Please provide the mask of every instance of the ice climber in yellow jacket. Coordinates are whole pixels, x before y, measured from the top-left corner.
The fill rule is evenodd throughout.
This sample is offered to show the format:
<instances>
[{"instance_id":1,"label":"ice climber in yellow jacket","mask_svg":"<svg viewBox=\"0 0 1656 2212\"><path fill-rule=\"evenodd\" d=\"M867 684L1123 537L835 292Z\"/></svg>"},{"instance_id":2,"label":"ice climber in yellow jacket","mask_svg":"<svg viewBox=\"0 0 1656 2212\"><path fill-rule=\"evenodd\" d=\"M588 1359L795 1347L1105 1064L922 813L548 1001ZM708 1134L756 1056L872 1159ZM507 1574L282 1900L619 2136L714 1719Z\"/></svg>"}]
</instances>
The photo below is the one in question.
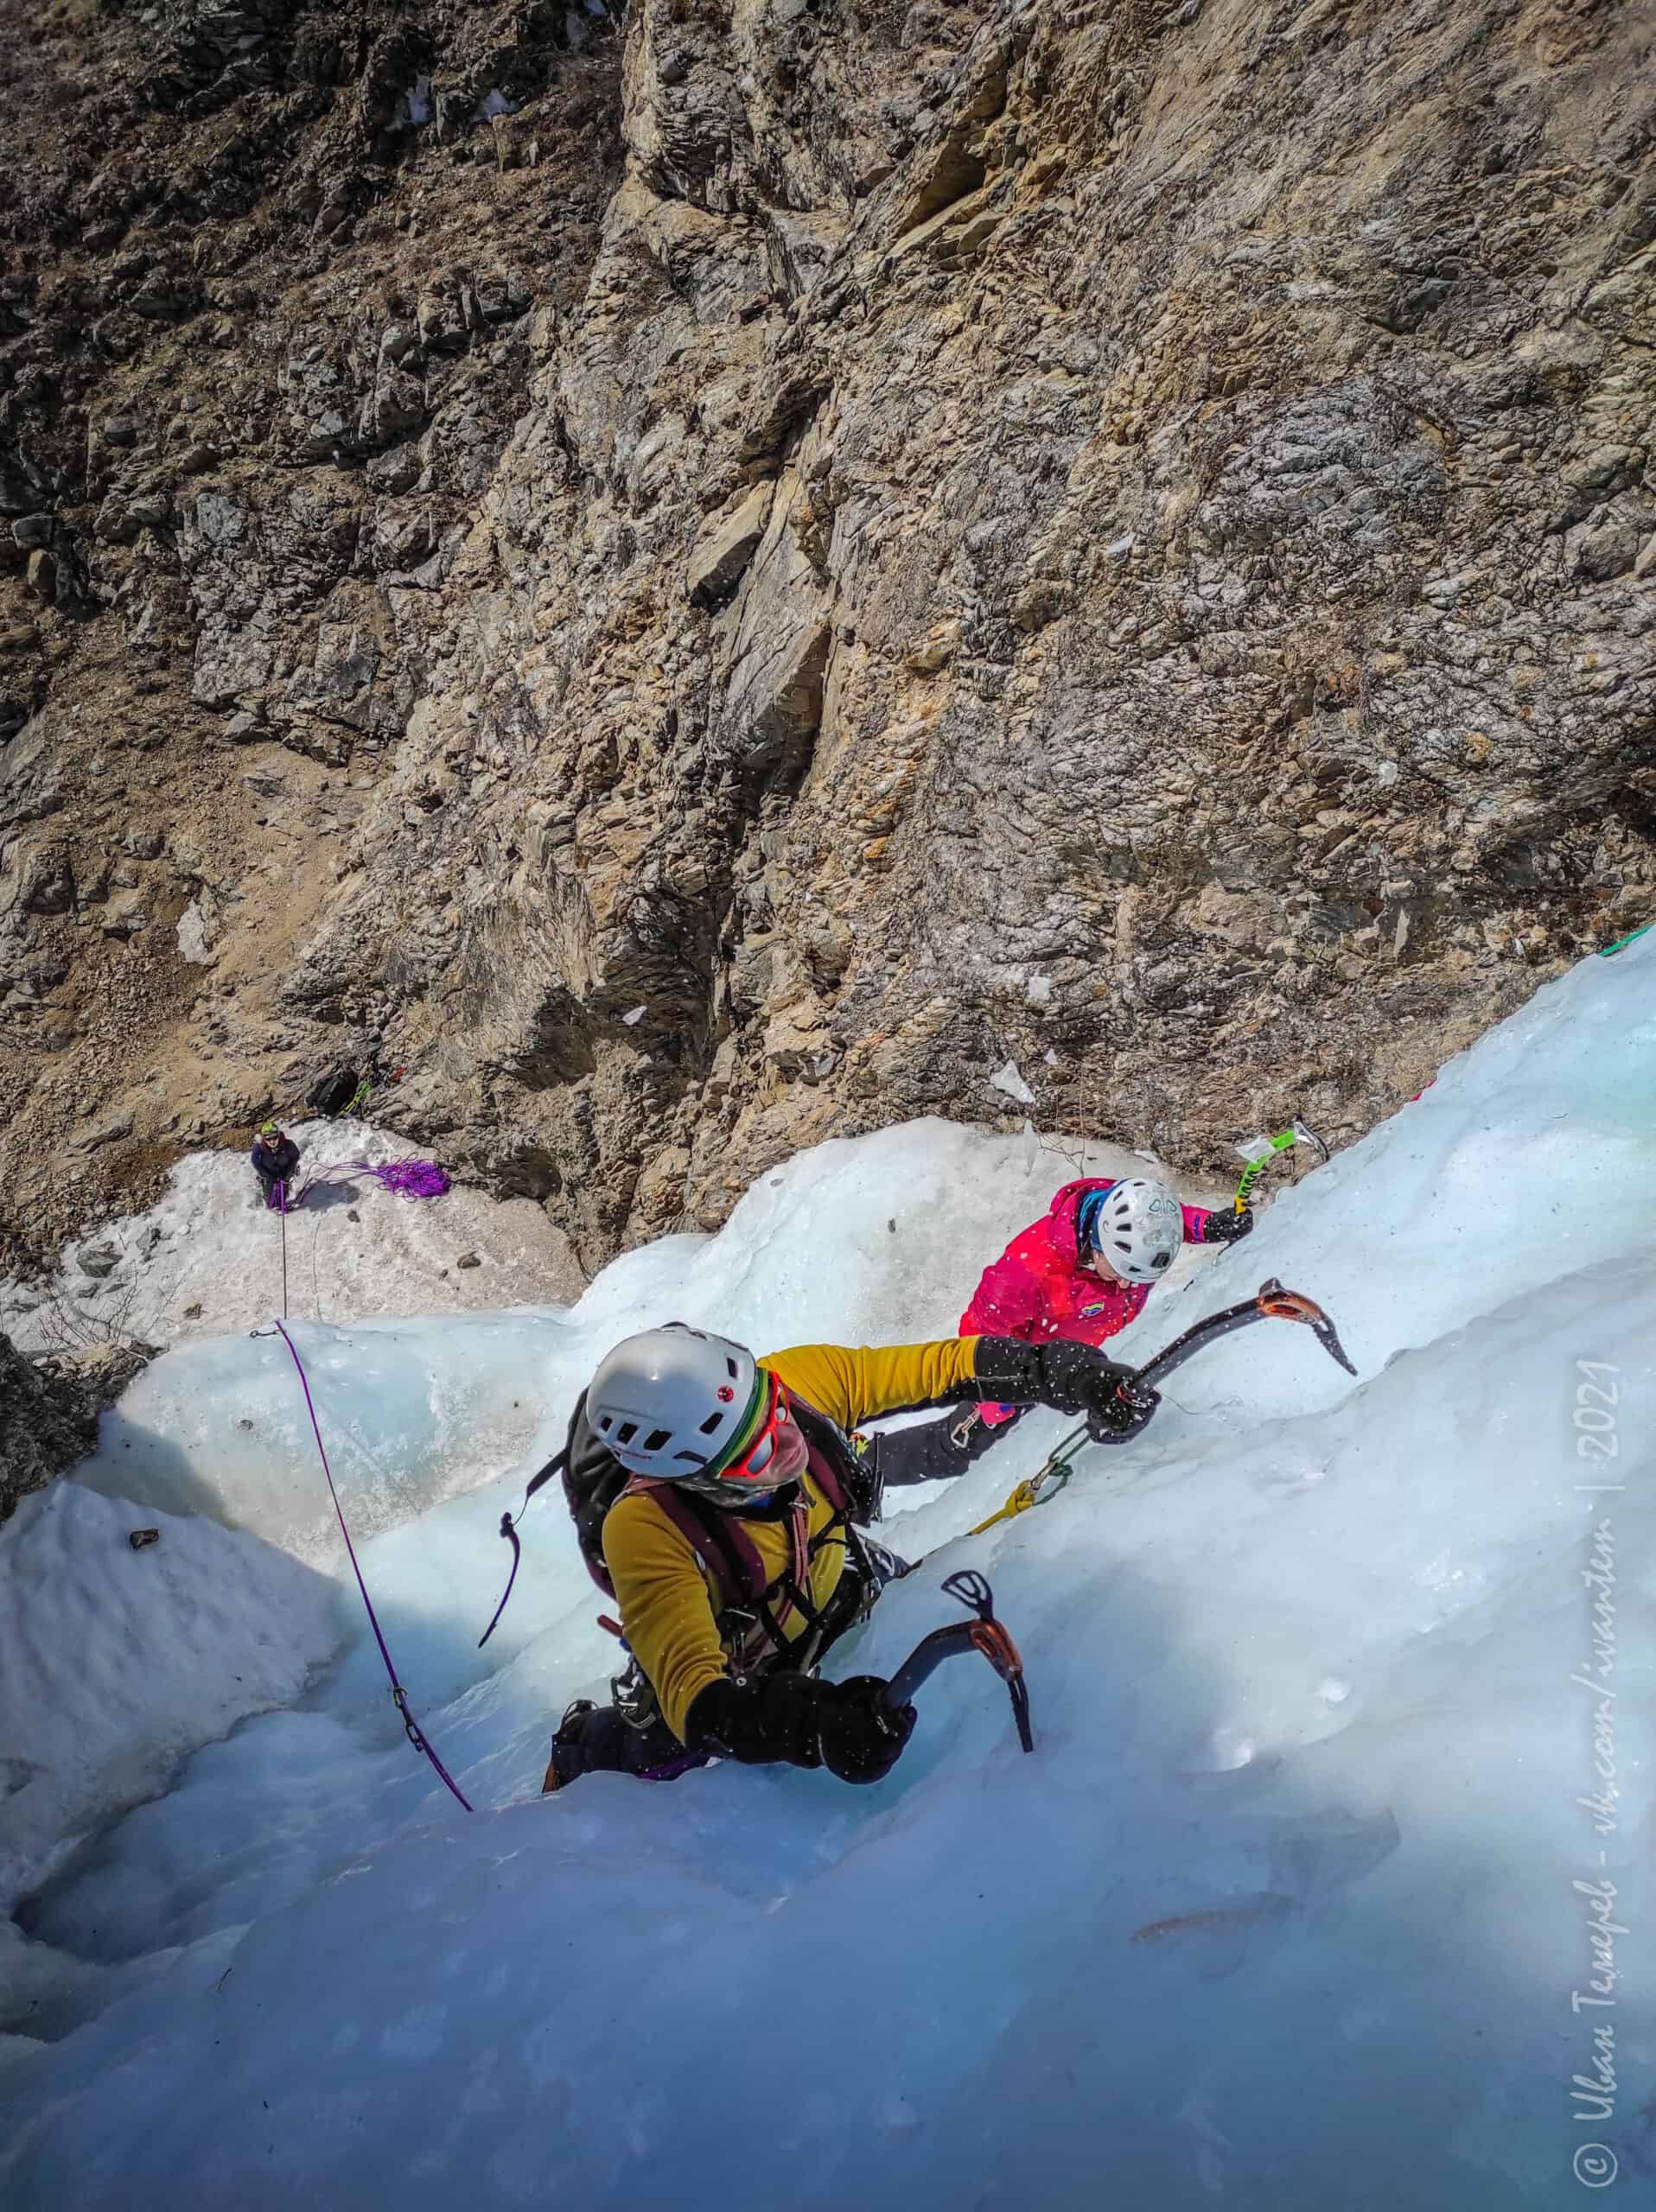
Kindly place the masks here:
<instances>
[{"instance_id":1,"label":"ice climber in yellow jacket","mask_svg":"<svg viewBox=\"0 0 1656 2212\"><path fill-rule=\"evenodd\" d=\"M589 1571L615 1602L628 1660L608 1708L576 1700L555 1736L545 1787L551 1791L596 1770L664 1780L716 1757L826 1768L846 1782L874 1782L891 1769L914 1725L914 1707L893 1707L881 1677L825 1681L814 1671L828 1646L868 1613L885 1581L904 1570L857 1527L880 1514L879 1438L851 1441L859 1424L886 1414L972 1397L1088 1415L1120 1435L1150 1418L1156 1394L1135 1389L1133 1374L1085 1344L975 1337L873 1349L806 1344L762 1357L729 1339L676 1324L625 1339L601 1362L557 1461Z\"/></svg>"}]
</instances>

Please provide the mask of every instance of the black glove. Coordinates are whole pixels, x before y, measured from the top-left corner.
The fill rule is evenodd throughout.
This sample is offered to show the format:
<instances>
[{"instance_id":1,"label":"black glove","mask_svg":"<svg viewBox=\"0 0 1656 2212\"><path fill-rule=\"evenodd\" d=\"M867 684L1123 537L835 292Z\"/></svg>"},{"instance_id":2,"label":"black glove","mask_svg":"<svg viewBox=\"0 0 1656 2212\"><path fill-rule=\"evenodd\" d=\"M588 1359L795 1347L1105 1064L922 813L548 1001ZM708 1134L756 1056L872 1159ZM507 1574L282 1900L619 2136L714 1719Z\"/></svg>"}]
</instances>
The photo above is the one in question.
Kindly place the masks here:
<instances>
[{"instance_id":1,"label":"black glove","mask_svg":"<svg viewBox=\"0 0 1656 2212\"><path fill-rule=\"evenodd\" d=\"M1090 1433L1099 1441L1120 1441L1141 1429L1160 1402L1156 1393L1138 1384L1135 1370L1110 1360L1093 1347L1063 1338L1036 1346L1013 1338L982 1338L978 1342L974 1377L985 1396L1015 1403L1039 1402L1064 1414L1086 1415Z\"/></svg>"},{"instance_id":2,"label":"black glove","mask_svg":"<svg viewBox=\"0 0 1656 2212\"><path fill-rule=\"evenodd\" d=\"M727 1677L708 1685L693 1700L686 1721L686 1746L728 1756L745 1764L789 1763L806 1769L825 1765L840 1779L853 1783L877 1782L895 1764L918 1718L914 1706L891 1707L883 1679L866 1675L833 1683L792 1672L780 1672L737 1681Z\"/></svg>"},{"instance_id":3,"label":"black glove","mask_svg":"<svg viewBox=\"0 0 1656 2212\"><path fill-rule=\"evenodd\" d=\"M1240 1213L1232 1207L1226 1209L1215 1209L1207 1212L1202 1224L1201 1242L1205 1243L1228 1243L1247 1236L1254 1225L1251 1211L1245 1208Z\"/></svg>"},{"instance_id":4,"label":"black glove","mask_svg":"<svg viewBox=\"0 0 1656 2212\"><path fill-rule=\"evenodd\" d=\"M1058 1339L1039 1345L1012 1338L984 1337L978 1341L973 1377L985 1400L1020 1404L1038 1403L1067 1414L1101 1412L1134 1377L1134 1370L1109 1360L1093 1347L1067 1339Z\"/></svg>"},{"instance_id":5,"label":"black glove","mask_svg":"<svg viewBox=\"0 0 1656 2212\"><path fill-rule=\"evenodd\" d=\"M1160 1403L1159 1392L1133 1378L1104 1408L1086 1412L1086 1425L1091 1440L1100 1443L1121 1443L1137 1433L1146 1424Z\"/></svg>"}]
</instances>

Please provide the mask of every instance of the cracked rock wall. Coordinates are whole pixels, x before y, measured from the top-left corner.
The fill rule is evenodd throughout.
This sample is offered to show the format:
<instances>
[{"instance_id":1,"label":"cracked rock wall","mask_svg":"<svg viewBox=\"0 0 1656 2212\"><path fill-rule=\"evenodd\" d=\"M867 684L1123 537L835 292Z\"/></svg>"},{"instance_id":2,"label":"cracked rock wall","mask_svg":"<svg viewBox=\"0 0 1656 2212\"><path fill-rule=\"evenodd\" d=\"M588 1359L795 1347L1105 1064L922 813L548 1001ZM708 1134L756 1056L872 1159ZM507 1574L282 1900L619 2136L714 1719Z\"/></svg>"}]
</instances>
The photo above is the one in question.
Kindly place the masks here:
<instances>
[{"instance_id":1,"label":"cracked rock wall","mask_svg":"<svg viewBox=\"0 0 1656 2212\"><path fill-rule=\"evenodd\" d=\"M746 1180L799 1144L928 1110L1144 1141L1190 1172L1227 1164L1232 1140L1298 1111L1335 1139L1357 1135L1563 963L1646 918L1655 870L1656 494L1647 473L1656 379L1655 8L1564 0L1442 8L1363 0L845 7L826 0L638 0L618 22L588 10L260 7L234 18L175 3L52 48L60 114L100 114L105 149L13 188L0 348L0 495L15 545L1 579L1 1072L20 1130L0 1178L31 1230L50 1146L95 1137L75 1192L112 1193L196 1131L252 1116L323 1053L377 1043L406 1069L389 1116L500 1188L544 1198L591 1264L640 1235L717 1222ZM97 1007L123 979L136 1001L115 1051ZM112 778L155 856L112 842ZM100 88L121 53L143 59L127 100Z\"/></svg>"}]
</instances>

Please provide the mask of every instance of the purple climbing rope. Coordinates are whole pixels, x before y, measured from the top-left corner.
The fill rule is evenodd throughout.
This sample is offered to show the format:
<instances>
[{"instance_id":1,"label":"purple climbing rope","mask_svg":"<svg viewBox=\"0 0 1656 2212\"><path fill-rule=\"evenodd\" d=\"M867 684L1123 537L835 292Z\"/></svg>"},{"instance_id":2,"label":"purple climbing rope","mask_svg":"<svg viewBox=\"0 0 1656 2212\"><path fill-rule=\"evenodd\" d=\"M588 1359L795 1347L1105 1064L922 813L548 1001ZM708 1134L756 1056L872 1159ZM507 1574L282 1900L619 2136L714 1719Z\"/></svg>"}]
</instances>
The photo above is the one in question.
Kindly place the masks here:
<instances>
[{"instance_id":1,"label":"purple climbing rope","mask_svg":"<svg viewBox=\"0 0 1656 2212\"><path fill-rule=\"evenodd\" d=\"M334 1510L371 1626L391 1682L392 1695L410 1741L428 1758L437 1775L457 1801L469 1812L474 1809L446 1769L433 1746L422 1731L409 1706L406 1694L398 1681L394 1664L373 1605L341 1507L303 1363L284 1324L278 1320L275 1325L289 1351L297 1371Z\"/></svg>"},{"instance_id":2,"label":"purple climbing rope","mask_svg":"<svg viewBox=\"0 0 1656 2212\"><path fill-rule=\"evenodd\" d=\"M359 1175L370 1175L395 1194L411 1198L430 1198L443 1195L452 1187L449 1173L435 1162L413 1160L379 1166L361 1162L332 1170L319 1169L303 1185L289 1211L302 1205L313 1190Z\"/></svg>"},{"instance_id":3,"label":"purple climbing rope","mask_svg":"<svg viewBox=\"0 0 1656 2212\"><path fill-rule=\"evenodd\" d=\"M450 1187L450 1177L441 1166L430 1161L406 1160L382 1166L358 1163L352 1172L366 1173L375 1178L386 1190L407 1198L431 1198L445 1194Z\"/></svg>"}]
</instances>

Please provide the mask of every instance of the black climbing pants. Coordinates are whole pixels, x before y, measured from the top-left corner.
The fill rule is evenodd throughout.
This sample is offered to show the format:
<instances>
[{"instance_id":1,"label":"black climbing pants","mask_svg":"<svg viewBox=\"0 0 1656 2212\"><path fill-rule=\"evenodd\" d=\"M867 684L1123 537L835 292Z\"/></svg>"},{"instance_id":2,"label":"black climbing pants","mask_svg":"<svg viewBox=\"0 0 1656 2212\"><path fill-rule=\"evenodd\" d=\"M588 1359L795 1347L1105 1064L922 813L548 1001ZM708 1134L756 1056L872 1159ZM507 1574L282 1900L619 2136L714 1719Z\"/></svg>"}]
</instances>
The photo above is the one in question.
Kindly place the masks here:
<instances>
[{"instance_id":1,"label":"black climbing pants","mask_svg":"<svg viewBox=\"0 0 1656 2212\"><path fill-rule=\"evenodd\" d=\"M982 1420L976 1406L956 1407L935 1421L878 1434L872 1440L876 1475L882 1488L897 1488L959 1476L997 1442L1010 1434L1020 1414L991 1427Z\"/></svg>"}]
</instances>

